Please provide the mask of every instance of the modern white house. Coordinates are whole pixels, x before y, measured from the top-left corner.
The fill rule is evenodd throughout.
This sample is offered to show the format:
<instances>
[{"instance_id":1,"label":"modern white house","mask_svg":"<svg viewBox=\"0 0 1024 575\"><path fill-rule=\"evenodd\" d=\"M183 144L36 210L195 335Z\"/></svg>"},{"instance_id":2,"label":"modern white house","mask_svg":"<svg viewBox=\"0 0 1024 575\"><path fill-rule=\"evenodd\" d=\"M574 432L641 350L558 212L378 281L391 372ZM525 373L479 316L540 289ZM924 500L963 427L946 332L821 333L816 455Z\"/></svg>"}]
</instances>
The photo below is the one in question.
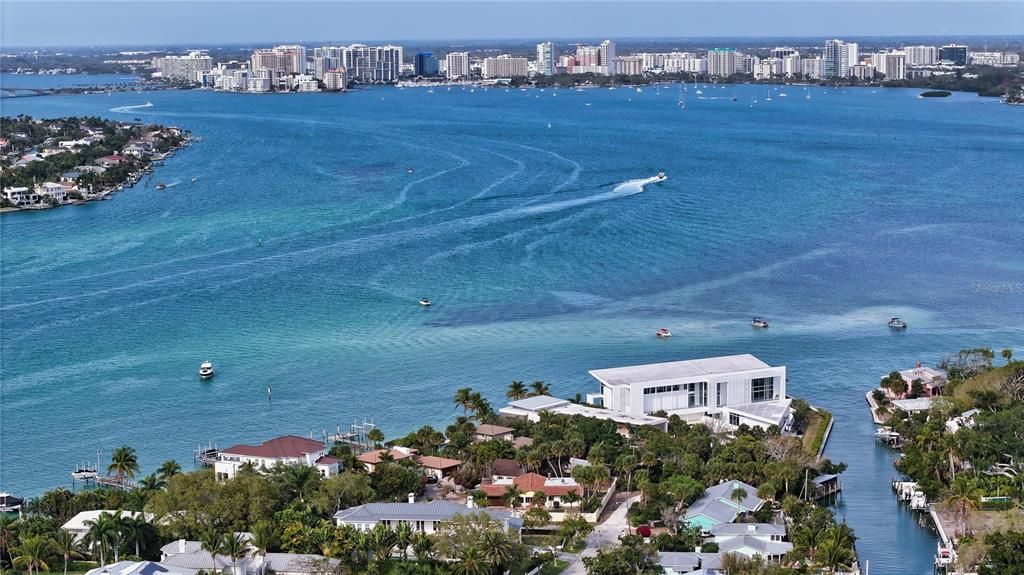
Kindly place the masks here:
<instances>
[{"instance_id":1,"label":"modern white house","mask_svg":"<svg viewBox=\"0 0 1024 575\"><path fill-rule=\"evenodd\" d=\"M403 523L410 525L414 531L424 533L433 533L441 529L444 522L451 521L455 516L476 513L485 513L498 522L506 529L518 533L522 527L522 521L508 511L489 509L477 509L447 501L435 501L427 503L410 502L406 503L370 503L338 511L333 517L337 526L350 525L362 531L369 531L380 523L392 529ZM471 506L472 498L467 503Z\"/></svg>"},{"instance_id":2,"label":"modern white house","mask_svg":"<svg viewBox=\"0 0 1024 575\"><path fill-rule=\"evenodd\" d=\"M542 395L514 401L499 410L502 415L527 418L532 421L539 421L541 413L546 412L569 416L577 415L591 418L611 421L616 424L619 432L626 436L630 435L630 428L638 426L651 426L666 431L668 422L666 418L647 415L634 415L603 408L576 404L564 399L555 398L550 396Z\"/></svg>"},{"instance_id":3,"label":"modern white house","mask_svg":"<svg viewBox=\"0 0 1024 575\"><path fill-rule=\"evenodd\" d=\"M269 440L257 446L240 444L220 451L218 459L214 464L217 479L232 479L243 465L250 464L257 469L270 469L277 465L293 466L302 465L316 468L322 477L329 477L337 474L340 470L340 465L337 459L327 454L327 448L323 442L292 435L286 435Z\"/></svg>"},{"instance_id":4,"label":"modern white house","mask_svg":"<svg viewBox=\"0 0 1024 575\"><path fill-rule=\"evenodd\" d=\"M750 354L737 355L594 370L589 372L601 385L600 393L586 395L588 403L600 405L613 412L638 417L661 411L678 416L689 422L700 422L706 418L718 419L733 426L744 424L764 428L775 426L785 430L791 423L790 400L786 395L786 367L771 366Z\"/></svg>"}]
</instances>

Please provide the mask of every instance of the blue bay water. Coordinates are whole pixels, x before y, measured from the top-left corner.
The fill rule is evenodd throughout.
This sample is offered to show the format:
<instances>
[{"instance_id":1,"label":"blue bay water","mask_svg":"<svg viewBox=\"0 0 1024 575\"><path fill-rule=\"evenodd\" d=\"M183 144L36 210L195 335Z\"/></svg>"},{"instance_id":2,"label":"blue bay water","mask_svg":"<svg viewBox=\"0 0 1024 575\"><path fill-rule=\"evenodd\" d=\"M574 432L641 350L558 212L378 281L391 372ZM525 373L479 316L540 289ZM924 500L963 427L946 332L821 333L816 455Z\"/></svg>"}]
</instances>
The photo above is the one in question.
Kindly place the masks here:
<instances>
[{"instance_id":1,"label":"blue bay water","mask_svg":"<svg viewBox=\"0 0 1024 575\"><path fill-rule=\"evenodd\" d=\"M458 413L449 399L458 387L472 386L501 406L508 381L543 379L561 396L597 390L587 369L746 352L789 368L790 393L834 411L836 422L826 455L850 463L837 513L855 528L873 573L930 573L935 541L889 494L894 454L875 446L863 394L884 373L975 345L1024 349L1024 247L1020 203L1024 170L1023 110L967 94L926 101L910 90L833 89L786 87L768 103L764 87L707 88L701 100L690 87L681 111L676 88L633 90L376 89L340 94L243 95L195 91L4 99L3 114L86 115L180 125L203 139L167 162L152 179L103 202L33 213L7 213L0 220L0 374L2 378L0 488L25 494L68 482L72 467L124 443L135 446L147 472L169 457L188 462L197 443L259 441L281 433L318 434L371 416L391 438L427 423L441 428ZM195 370L204 358L216 362L217 377L200 383ZM642 188L628 182L663 170L671 179ZM892 333L884 323L896 314L911 324L905 333ZM751 315L766 315L773 327L759 332L748 326ZM668 326L676 337L660 342L653 333Z\"/></svg>"}]
</instances>

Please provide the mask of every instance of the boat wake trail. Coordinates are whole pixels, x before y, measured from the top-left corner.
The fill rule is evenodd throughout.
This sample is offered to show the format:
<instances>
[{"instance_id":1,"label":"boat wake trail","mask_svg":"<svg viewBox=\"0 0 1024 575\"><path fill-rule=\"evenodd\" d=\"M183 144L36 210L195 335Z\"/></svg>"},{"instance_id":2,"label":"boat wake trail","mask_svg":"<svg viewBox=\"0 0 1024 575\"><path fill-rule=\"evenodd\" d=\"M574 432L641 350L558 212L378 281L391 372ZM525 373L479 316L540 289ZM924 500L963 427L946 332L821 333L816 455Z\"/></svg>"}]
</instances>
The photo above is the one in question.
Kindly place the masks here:
<instances>
[{"instance_id":1,"label":"boat wake trail","mask_svg":"<svg viewBox=\"0 0 1024 575\"><path fill-rule=\"evenodd\" d=\"M627 180L615 186L612 190L584 197L506 209L491 213L457 219L421 227L354 238L266 256L249 260L232 262L189 270L98 290L3 306L0 311L9 311L15 309L75 300L140 288L146 288L197 275L210 274L216 271L250 268L255 265L275 265L284 261L286 266L310 265L316 262L315 254L324 254L328 257L346 257L453 233L459 233L487 226L633 196L642 193L646 185L659 181L658 177ZM275 273L268 268L265 273Z\"/></svg>"},{"instance_id":2,"label":"boat wake trail","mask_svg":"<svg viewBox=\"0 0 1024 575\"><path fill-rule=\"evenodd\" d=\"M124 106L116 107L109 109L110 112L121 113L126 113L142 109L149 108L155 106L150 102L146 102L145 104L133 105Z\"/></svg>"}]
</instances>

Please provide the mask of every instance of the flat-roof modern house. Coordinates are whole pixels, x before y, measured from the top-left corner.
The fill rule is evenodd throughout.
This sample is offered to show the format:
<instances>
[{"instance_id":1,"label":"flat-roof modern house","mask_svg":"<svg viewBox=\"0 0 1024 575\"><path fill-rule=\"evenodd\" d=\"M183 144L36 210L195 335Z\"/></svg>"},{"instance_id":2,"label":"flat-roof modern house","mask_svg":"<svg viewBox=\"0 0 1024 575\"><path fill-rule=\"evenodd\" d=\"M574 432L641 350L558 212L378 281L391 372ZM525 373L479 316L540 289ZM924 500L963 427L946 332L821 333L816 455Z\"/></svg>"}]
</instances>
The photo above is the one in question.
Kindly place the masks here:
<instances>
[{"instance_id":1,"label":"flat-roof modern house","mask_svg":"<svg viewBox=\"0 0 1024 575\"><path fill-rule=\"evenodd\" d=\"M688 507L684 515L683 522L691 526L699 527L708 532L718 525L733 522L742 513L757 511L765 502L756 495L756 488L741 481L733 480L724 482L706 489L704 495ZM744 493L735 492L740 488ZM735 498L734 493L743 497Z\"/></svg>"},{"instance_id":2,"label":"flat-roof modern house","mask_svg":"<svg viewBox=\"0 0 1024 575\"><path fill-rule=\"evenodd\" d=\"M706 417L716 418L735 426L743 424L764 428L775 425L784 430L791 424L790 399L786 397L786 368L782 366L773 367L750 354L737 355L595 370L588 372L601 383L601 393L587 395L588 403L602 406L613 412L636 417L662 411L690 422L700 422Z\"/></svg>"},{"instance_id":3,"label":"flat-roof modern house","mask_svg":"<svg viewBox=\"0 0 1024 575\"><path fill-rule=\"evenodd\" d=\"M532 421L539 421L541 412L547 412L570 416L574 415L612 421L617 424L619 432L628 436L630 433L629 429L634 426L650 426L655 427L663 431L667 429L668 419L647 415L634 415L618 412L614 410L576 404L564 399L560 399L548 396L535 396L512 402L498 411L503 415L518 417L524 417Z\"/></svg>"},{"instance_id":4,"label":"flat-roof modern house","mask_svg":"<svg viewBox=\"0 0 1024 575\"><path fill-rule=\"evenodd\" d=\"M522 521L511 513L503 510L485 509L477 509L447 501L435 501L427 503L370 503L338 511L333 517L337 526L350 525L362 531L370 531L379 523L391 528L403 523L408 524L414 531L424 533L433 533L440 530L444 522L450 521L457 516L476 513L485 513L505 528L518 534L522 527Z\"/></svg>"},{"instance_id":5,"label":"flat-roof modern house","mask_svg":"<svg viewBox=\"0 0 1024 575\"><path fill-rule=\"evenodd\" d=\"M327 454L327 448L323 442L292 435L286 435L269 440L257 446L240 444L221 450L214 464L217 479L232 479L242 466L249 464L258 469L270 469L277 465L294 466L303 465L316 468L322 477L329 477L337 474L340 469L339 460Z\"/></svg>"}]
</instances>

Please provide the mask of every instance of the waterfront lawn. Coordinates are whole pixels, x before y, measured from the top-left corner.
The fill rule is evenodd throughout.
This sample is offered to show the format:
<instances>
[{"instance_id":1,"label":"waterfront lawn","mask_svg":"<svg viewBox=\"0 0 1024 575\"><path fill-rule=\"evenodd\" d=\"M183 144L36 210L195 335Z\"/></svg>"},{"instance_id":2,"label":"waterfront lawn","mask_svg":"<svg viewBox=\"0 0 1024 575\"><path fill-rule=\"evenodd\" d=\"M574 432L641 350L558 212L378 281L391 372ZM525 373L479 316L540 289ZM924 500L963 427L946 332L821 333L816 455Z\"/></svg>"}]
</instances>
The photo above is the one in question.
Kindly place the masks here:
<instances>
[{"instance_id":1,"label":"waterfront lawn","mask_svg":"<svg viewBox=\"0 0 1024 575\"><path fill-rule=\"evenodd\" d=\"M806 417L807 421L805 429L802 438L804 448L807 453L816 457L820 449L830 422L832 418L832 414L826 410L818 410L809 410Z\"/></svg>"}]
</instances>

